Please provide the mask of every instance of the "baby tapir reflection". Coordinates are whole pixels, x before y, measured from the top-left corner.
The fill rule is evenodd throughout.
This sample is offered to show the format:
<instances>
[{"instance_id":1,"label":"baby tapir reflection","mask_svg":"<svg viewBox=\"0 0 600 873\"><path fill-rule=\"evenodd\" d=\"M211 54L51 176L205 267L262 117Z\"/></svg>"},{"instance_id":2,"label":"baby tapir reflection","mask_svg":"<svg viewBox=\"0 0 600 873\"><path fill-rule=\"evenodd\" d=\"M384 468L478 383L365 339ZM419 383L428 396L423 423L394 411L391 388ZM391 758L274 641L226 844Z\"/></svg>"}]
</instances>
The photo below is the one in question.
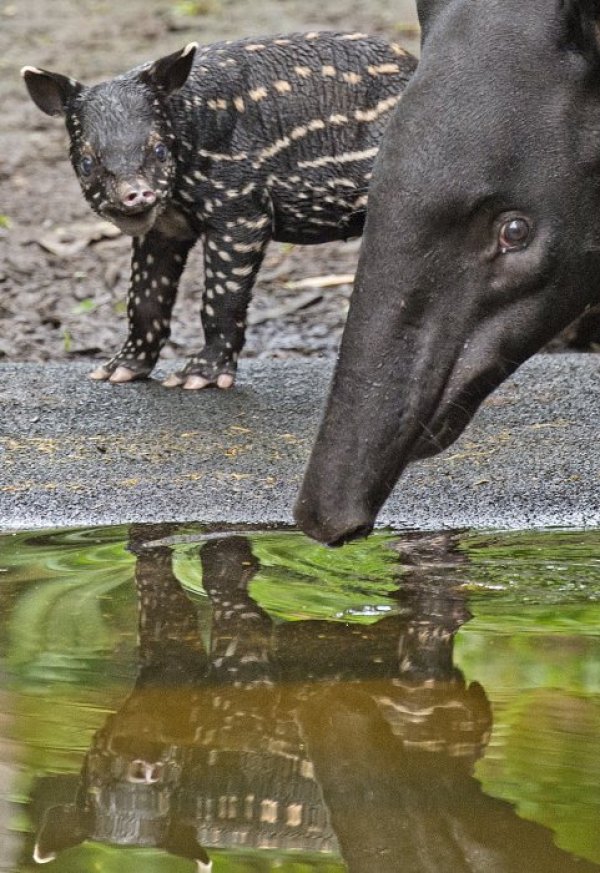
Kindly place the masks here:
<instances>
[{"instance_id":1,"label":"baby tapir reflection","mask_svg":"<svg viewBox=\"0 0 600 873\"><path fill-rule=\"evenodd\" d=\"M203 845L232 845L330 850L335 843L311 765L302 751L298 728L276 691L276 668L272 659L271 621L247 595L246 584L258 567L246 541L233 539L225 543L208 543L202 550L203 577L214 607L210 652L206 650L199 632L197 611L173 575L169 548L140 550L135 576L139 600L140 674L134 692L96 735L85 761L76 803L48 810L33 855L37 861L51 860L61 848L89 839L125 846L157 847L198 862L201 870L208 869L209 859Z\"/></svg>"},{"instance_id":2,"label":"baby tapir reflection","mask_svg":"<svg viewBox=\"0 0 600 873\"><path fill-rule=\"evenodd\" d=\"M452 658L454 634L468 617L461 595L448 594L449 572L423 574L418 563L403 575L395 613L370 626L310 621L275 624L248 593L248 583L259 568L247 540L239 537L210 541L201 548L203 581L213 605L210 645L205 649L198 627L198 613L173 576L169 546L143 547L149 529L132 530L132 548L137 554L136 580L139 607L140 673L133 693L94 738L81 773L75 802L46 809L33 855L38 862L52 861L60 851L88 839L125 846L157 847L197 862L199 872L211 870L211 848L302 850L312 853L341 853L350 873L424 873L433 869L437 873L543 871L592 873L600 868L578 861L554 847L549 831L519 819L510 805L485 796L470 772L490 736L491 716L486 696L477 682L467 687ZM163 527L154 536L169 534Z\"/></svg>"},{"instance_id":3,"label":"baby tapir reflection","mask_svg":"<svg viewBox=\"0 0 600 873\"><path fill-rule=\"evenodd\" d=\"M196 389L212 385L226 389L233 384L237 359L243 343L249 297L270 239L311 245L362 234L369 179L384 128L416 65L416 60L397 44L363 34L322 32L223 43L198 48L197 44L90 88L65 76L28 66L22 72L32 99L48 115L64 115L70 137L72 162L88 202L94 210L134 237L131 282L128 301L129 336L120 351L91 377L121 383L149 375L168 336L171 311L189 250L201 236L204 242L205 286L202 307L205 347L164 384Z\"/></svg>"}]
</instances>

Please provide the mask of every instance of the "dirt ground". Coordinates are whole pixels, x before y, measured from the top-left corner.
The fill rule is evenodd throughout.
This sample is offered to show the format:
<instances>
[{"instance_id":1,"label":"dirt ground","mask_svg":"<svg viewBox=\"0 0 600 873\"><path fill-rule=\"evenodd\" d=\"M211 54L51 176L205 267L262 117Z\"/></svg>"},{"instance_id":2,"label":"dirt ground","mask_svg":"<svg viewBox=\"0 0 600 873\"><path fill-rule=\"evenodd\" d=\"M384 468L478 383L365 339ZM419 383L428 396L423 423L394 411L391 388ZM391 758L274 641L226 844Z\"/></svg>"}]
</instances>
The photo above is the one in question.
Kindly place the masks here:
<instances>
[{"instance_id":1,"label":"dirt ground","mask_svg":"<svg viewBox=\"0 0 600 873\"><path fill-rule=\"evenodd\" d=\"M128 280L130 239L122 236L94 240L99 222L84 201L67 158L67 139L62 120L45 117L29 100L19 74L20 66L30 64L65 73L89 83L128 69L138 63L173 51L194 39L204 42L241 36L314 29L357 29L389 35L414 50L417 46L416 17L412 0L367 0L330 0L327 4L314 0L205 0L187 3L171 0L0 0L0 360L70 360L84 356L103 358L119 348L125 333L125 298ZM252 306L245 355L281 357L300 354L331 354L336 348L346 314L351 287L348 281L328 287L293 284L324 275L349 276L355 270L359 241L305 248L273 244L259 277ZM174 316L172 339L162 359L194 353L201 344L199 301L202 288L201 250L197 247L186 270Z\"/></svg>"}]
</instances>

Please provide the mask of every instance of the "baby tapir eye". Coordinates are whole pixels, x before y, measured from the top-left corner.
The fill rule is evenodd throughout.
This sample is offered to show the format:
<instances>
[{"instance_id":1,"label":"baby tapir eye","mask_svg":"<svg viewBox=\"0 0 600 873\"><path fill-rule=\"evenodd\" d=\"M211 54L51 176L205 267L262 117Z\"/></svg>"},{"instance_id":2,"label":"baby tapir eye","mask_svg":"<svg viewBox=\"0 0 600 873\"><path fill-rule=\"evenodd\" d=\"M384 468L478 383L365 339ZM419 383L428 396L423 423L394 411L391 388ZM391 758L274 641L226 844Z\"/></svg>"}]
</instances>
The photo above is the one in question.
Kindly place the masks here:
<instances>
[{"instance_id":1,"label":"baby tapir eye","mask_svg":"<svg viewBox=\"0 0 600 873\"><path fill-rule=\"evenodd\" d=\"M515 216L503 222L500 226L498 240L499 249L502 254L517 251L526 248L529 243L532 232L532 228L530 223L526 218Z\"/></svg>"},{"instance_id":2,"label":"baby tapir eye","mask_svg":"<svg viewBox=\"0 0 600 873\"><path fill-rule=\"evenodd\" d=\"M154 152L159 161L163 162L167 160L168 154L168 150L165 144L159 141L154 148Z\"/></svg>"},{"instance_id":3,"label":"baby tapir eye","mask_svg":"<svg viewBox=\"0 0 600 873\"><path fill-rule=\"evenodd\" d=\"M82 175L88 177L92 174L94 167L94 159L90 156L84 156L81 160L79 165L80 169Z\"/></svg>"}]
</instances>

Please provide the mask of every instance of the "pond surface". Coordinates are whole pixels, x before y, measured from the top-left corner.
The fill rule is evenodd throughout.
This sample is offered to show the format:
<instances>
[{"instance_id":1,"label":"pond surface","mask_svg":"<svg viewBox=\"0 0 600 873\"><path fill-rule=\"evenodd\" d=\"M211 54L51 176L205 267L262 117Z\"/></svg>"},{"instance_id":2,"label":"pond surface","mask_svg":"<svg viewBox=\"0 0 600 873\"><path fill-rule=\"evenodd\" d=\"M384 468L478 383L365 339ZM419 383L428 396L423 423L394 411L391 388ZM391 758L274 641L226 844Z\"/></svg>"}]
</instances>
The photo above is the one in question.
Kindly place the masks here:
<instances>
[{"instance_id":1,"label":"pond surface","mask_svg":"<svg viewBox=\"0 0 600 873\"><path fill-rule=\"evenodd\" d=\"M381 534L339 550L327 550L292 532L209 533L198 526L137 526L0 535L0 871L28 871L47 861L49 873L168 872L282 873L485 873L564 873L600 870L600 532Z\"/></svg>"}]
</instances>

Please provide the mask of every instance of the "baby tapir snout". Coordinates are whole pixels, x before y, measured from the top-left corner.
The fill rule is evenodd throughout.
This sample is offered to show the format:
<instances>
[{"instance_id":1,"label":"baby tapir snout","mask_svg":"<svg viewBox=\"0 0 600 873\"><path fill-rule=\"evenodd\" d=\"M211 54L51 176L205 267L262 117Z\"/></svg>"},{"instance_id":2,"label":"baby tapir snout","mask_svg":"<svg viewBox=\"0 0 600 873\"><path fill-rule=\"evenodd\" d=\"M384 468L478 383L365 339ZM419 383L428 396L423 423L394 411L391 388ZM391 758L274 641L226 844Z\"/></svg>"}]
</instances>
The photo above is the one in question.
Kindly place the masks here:
<instances>
[{"instance_id":1,"label":"baby tapir snout","mask_svg":"<svg viewBox=\"0 0 600 873\"><path fill-rule=\"evenodd\" d=\"M148 232L155 223L160 202L156 191L146 178L140 177L129 179L125 178L115 180L110 189L110 194L102 204L100 213L119 227L121 231L129 235L134 236Z\"/></svg>"},{"instance_id":2,"label":"baby tapir snout","mask_svg":"<svg viewBox=\"0 0 600 873\"><path fill-rule=\"evenodd\" d=\"M131 180L122 180L116 186L116 193L120 207L130 213L137 213L152 207L156 203L157 197L156 193L143 178L139 178Z\"/></svg>"}]
</instances>

